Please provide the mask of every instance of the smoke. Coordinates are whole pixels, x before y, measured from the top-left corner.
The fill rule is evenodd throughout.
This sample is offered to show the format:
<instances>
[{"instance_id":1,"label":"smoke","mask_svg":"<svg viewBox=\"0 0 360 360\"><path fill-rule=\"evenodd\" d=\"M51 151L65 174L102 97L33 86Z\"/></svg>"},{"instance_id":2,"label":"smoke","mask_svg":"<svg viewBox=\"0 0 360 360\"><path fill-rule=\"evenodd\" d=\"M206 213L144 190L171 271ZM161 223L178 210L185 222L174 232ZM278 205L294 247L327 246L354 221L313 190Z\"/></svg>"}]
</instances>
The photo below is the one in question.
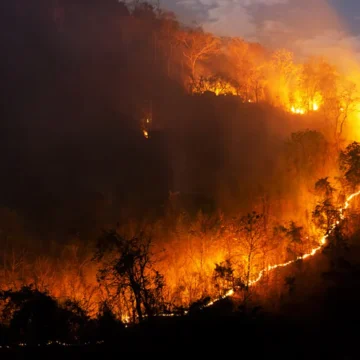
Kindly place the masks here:
<instances>
[{"instance_id":1,"label":"smoke","mask_svg":"<svg viewBox=\"0 0 360 360\"><path fill-rule=\"evenodd\" d=\"M360 83L360 34L357 30L359 19L355 14L359 7L356 3L350 0L343 1L311 0L241 0L236 2L229 0L182 0L176 1L166 0L164 5L176 11L182 21L189 23L193 20L202 25L205 30L220 36L241 37L248 41L257 42L270 49L286 48L294 53L295 61L300 63L312 56L324 57L330 63L336 66L340 72L359 87ZM356 111L351 117L350 125L351 129L350 134L355 139L360 139L359 125L360 117ZM347 9L351 9L352 13Z\"/></svg>"},{"instance_id":2,"label":"smoke","mask_svg":"<svg viewBox=\"0 0 360 360\"><path fill-rule=\"evenodd\" d=\"M300 57L322 54L336 60L339 56L338 50L346 51L347 58L350 51L357 61L359 54L359 48L360 44L358 34L351 33L348 24L341 16L338 9L340 5L335 3L336 7L325 0L314 1L310 0L243 0L234 2L229 0L183 0L175 1L167 0L163 4L177 13L182 21L189 23L195 21L203 26L205 30L212 32L220 36L242 37L249 41L257 41L266 46L273 48L284 47L293 51Z\"/></svg>"}]
</instances>

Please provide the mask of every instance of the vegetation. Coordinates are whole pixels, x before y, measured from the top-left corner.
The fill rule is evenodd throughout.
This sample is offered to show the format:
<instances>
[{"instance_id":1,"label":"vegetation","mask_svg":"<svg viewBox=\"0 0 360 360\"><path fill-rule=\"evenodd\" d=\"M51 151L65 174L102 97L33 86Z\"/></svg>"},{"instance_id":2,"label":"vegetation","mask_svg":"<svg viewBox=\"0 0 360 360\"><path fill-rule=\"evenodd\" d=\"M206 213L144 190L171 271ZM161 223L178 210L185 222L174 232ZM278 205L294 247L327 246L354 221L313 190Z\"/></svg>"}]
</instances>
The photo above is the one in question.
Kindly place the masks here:
<instances>
[{"instance_id":1,"label":"vegetation","mask_svg":"<svg viewBox=\"0 0 360 360\"><path fill-rule=\"evenodd\" d=\"M246 344L258 339L272 353L288 341L289 348L304 346L295 336L305 336L304 319L314 316L313 338L324 331L326 340L344 342L345 338L337 339L331 319L341 322L345 336L352 337L339 313L357 319L357 298L350 290L359 286L359 202L356 197L347 205L348 196L360 190L360 143L354 139L358 101L356 86L325 59L312 57L300 64L287 49L268 49L240 38L220 38L199 28L184 27L174 15L146 2L127 4L113 0L82 3L36 1L31 6L20 0L6 3L0 22L13 37L3 45L9 60L0 60L6 72L4 101L7 105L3 116L6 124L0 136L10 150L0 152L3 168L0 216L0 341L2 345L24 343L37 346L53 342L79 344L103 342L113 351L120 342L126 351L137 351L140 343L146 351L175 346L206 346L220 339L227 348L240 339ZM336 302L341 304L341 312L335 312ZM324 355L323 349L316 347L316 354Z\"/></svg>"}]
</instances>

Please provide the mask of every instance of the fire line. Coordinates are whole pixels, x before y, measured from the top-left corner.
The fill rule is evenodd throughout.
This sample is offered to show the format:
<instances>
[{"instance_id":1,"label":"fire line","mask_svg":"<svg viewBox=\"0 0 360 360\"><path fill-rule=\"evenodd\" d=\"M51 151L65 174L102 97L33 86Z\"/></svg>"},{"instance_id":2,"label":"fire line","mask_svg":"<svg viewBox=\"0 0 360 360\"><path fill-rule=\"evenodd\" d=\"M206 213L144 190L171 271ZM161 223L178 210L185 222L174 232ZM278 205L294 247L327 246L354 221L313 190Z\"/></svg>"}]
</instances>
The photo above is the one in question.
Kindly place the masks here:
<instances>
[{"instance_id":1,"label":"fire line","mask_svg":"<svg viewBox=\"0 0 360 360\"><path fill-rule=\"evenodd\" d=\"M258 276L253 280L249 281L249 286L253 286L261 280L265 273L278 268L285 267L289 265L294 263L299 260L303 260L309 258L313 256L326 245L329 236L340 222L338 220L333 223L329 232L320 239L320 245L317 247L312 249L309 253L299 256L295 259L287 262L278 264L270 265L259 272ZM345 219L344 213L343 215L344 210L348 209L352 200L356 197L360 195L360 190L348 196L343 206L339 211L341 220ZM230 289L225 295L219 298L215 299L206 305L207 308L212 305L216 302L225 298L232 296L234 293L234 289Z\"/></svg>"}]
</instances>

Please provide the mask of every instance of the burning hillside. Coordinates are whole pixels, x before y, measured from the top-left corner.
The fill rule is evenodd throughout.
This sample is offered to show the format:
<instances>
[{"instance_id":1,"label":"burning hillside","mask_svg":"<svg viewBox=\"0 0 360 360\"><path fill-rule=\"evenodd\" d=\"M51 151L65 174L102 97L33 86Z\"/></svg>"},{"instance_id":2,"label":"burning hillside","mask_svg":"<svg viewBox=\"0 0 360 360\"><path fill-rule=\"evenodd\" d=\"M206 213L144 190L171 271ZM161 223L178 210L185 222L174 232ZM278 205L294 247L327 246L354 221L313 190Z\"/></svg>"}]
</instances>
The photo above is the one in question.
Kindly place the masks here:
<instances>
[{"instance_id":1,"label":"burning hillside","mask_svg":"<svg viewBox=\"0 0 360 360\"><path fill-rule=\"evenodd\" d=\"M358 127L360 106L357 77L337 66L324 56L300 57L288 49L262 45L239 37L225 37L182 24L175 15L147 3L92 2L86 6L62 1L39 3L32 7L18 0L6 8L18 22L5 21L14 37L6 45L7 60L6 125L0 135L10 151L1 152L3 167L0 219L0 307L4 327L18 341L38 331L36 317L46 330L58 321L71 340L89 336L79 330L104 318L125 326L161 316L185 315L212 305L217 301L233 295L232 301L245 312L258 303L270 310L279 309L296 290L296 277L325 273L335 274L351 267L346 250L357 246L359 227L360 148ZM40 332L44 340L58 340L56 330L49 335ZM43 308L51 314L50 321L41 316Z\"/></svg>"}]
</instances>

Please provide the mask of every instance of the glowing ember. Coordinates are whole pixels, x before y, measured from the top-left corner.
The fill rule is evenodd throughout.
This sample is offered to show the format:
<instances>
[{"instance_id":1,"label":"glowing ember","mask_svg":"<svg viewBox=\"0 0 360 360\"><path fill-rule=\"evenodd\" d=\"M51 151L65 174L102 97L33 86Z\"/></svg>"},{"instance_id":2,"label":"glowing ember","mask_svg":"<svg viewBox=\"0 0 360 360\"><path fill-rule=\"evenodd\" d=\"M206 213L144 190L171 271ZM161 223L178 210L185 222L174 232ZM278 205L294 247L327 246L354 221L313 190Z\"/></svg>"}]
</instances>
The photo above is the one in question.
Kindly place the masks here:
<instances>
[{"instance_id":1,"label":"glowing ember","mask_svg":"<svg viewBox=\"0 0 360 360\"><path fill-rule=\"evenodd\" d=\"M294 105L291 109L292 114L293 113L302 115L305 114L305 110L300 108L295 108Z\"/></svg>"},{"instance_id":2,"label":"glowing ember","mask_svg":"<svg viewBox=\"0 0 360 360\"><path fill-rule=\"evenodd\" d=\"M306 112L305 108L292 106L290 110L291 110L291 112L295 114L304 115ZM318 104L314 102L311 107L312 111L317 111L319 110L319 106Z\"/></svg>"},{"instance_id":3,"label":"glowing ember","mask_svg":"<svg viewBox=\"0 0 360 360\"><path fill-rule=\"evenodd\" d=\"M320 239L320 244L318 247L314 248L308 253L298 257L294 260L289 261L285 263L270 265L266 268L260 271L256 279L250 281L249 285L253 285L260 281L263 276L265 272L270 271L274 269L287 266L299 260L305 259L315 255L326 243L329 236L336 227L340 222L336 221L332 226L330 231ZM341 219L344 219L343 211L347 209L350 205L350 201L354 198L360 195L360 190L358 192L351 194L346 200L342 208L339 210Z\"/></svg>"},{"instance_id":4,"label":"glowing ember","mask_svg":"<svg viewBox=\"0 0 360 360\"><path fill-rule=\"evenodd\" d=\"M258 276L254 279L249 281L249 286L253 286L260 281L265 273L278 268L285 267L294 263L299 260L304 260L313 256L326 245L327 239L332 232L340 222L337 220L332 226L330 231L320 239L318 247L314 248L308 253L301 256L298 256L295 260L291 260L287 262L278 264L270 265L259 272ZM341 219L344 219L345 217L343 213L350 205L350 201L351 201L356 197L360 195L360 190L350 195L346 200L342 208L339 210ZM204 308L209 307L221 300L231 296L234 294L234 290L230 289L222 296L218 298L214 299L202 307ZM173 312L168 314L160 314L160 316L177 316ZM185 310L185 314L189 313Z\"/></svg>"},{"instance_id":5,"label":"glowing ember","mask_svg":"<svg viewBox=\"0 0 360 360\"><path fill-rule=\"evenodd\" d=\"M318 247L314 248L308 253L298 257L294 260L283 263L271 265L260 271L257 277L249 282L249 286L255 285L256 283L260 281L265 273L266 272L279 268L287 266L294 263L299 260L303 260L313 256L326 245L327 239L332 232L340 222L336 221L332 226L330 231L320 239L320 243ZM345 218L343 211L347 209L350 205L350 201L351 201L356 197L360 195L360 190L350 195L346 200L342 208L339 210L341 219ZM213 300L205 306L207 307L212 305L216 302L220 300L233 295L235 290L229 290L224 296Z\"/></svg>"}]
</instances>

